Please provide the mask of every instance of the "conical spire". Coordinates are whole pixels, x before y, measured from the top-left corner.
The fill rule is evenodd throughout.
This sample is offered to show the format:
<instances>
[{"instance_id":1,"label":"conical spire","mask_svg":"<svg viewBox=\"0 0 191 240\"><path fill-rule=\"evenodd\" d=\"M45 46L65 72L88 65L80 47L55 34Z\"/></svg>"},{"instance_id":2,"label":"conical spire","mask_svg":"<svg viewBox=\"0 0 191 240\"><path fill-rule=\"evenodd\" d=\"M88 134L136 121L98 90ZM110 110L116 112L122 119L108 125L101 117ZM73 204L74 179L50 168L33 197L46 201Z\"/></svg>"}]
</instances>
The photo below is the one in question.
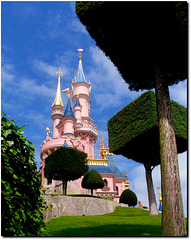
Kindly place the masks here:
<instances>
[{"instance_id":1,"label":"conical spire","mask_svg":"<svg viewBox=\"0 0 191 240\"><path fill-rule=\"evenodd\" d=\"M74 106L81 106L79 100L79 93L77 93L77 98L76 102Z\"/></svg>"},{"instance_id":2,"label":"conical spire","mask_svg":"<svg viewBox=\"0 0 191 240\"><path fill-rule=\"evenodd\" d=\"M63 117L70 116L75 117L74 114L74 113L71 106L70 99L69 97L67 103L65 110L64 115Z\"/></svg>"},{"instance_id":3,"label":"conical spire","mask_svg":"<svg viewBox=\"0 0 191 240\"><path fill-rule=\"evenodd\" d=\"M82 58L82 53L80 53L84 50L82 49L78 49L79 53L78 57L79 55L79 62L77 75L76 80L76 82L86 82L87 83L83 70L81 56Z\"/></svg>"},{"instance_id":4,"label":"conical spire","mask_svg":"<svg viewBox=\"0 0 191 240\"><path fill-rule=\"evenodd\" d=\"M66 139L64 139L64 142L63 147L68 147L68 145Z\"/></svg>"},{"instance_id":5,"label":"conical spire","mask_svg":"<svg viewBox=\"0 0 191 240\"><path fill-rule=\"evenodd\" d=\"M52 107L55 106L62 106L63 107L64 106L62 102L61 94L60 81L60 77L62 76L62 72L60 71L60 67L58 73L57 71L58 81L57 90L55 99L52 105Z\"/></svg>"}]
</instances>

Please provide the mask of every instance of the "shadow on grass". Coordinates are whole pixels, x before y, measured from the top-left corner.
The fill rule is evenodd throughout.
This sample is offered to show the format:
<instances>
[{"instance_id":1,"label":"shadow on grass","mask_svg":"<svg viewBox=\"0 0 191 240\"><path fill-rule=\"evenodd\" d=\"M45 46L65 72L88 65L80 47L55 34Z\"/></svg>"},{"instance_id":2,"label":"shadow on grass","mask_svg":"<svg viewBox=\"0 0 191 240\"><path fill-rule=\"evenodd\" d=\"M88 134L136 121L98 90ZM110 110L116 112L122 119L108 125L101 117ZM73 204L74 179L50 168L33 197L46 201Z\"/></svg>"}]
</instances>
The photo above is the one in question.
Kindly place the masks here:
<instances>
[{"instance_id":1,"label":"shadow on grass","mask_svg":"<svg viewBox=\"0 0 191 240\"><path fill-rule=\"evenodd\" d=\"M51 231L47 232L46 236L56 236L65 237L63 236L72 237L128 237L132 236L137 237L146 236L144 237L151 236L161 236L161 228L160 226L152 225L125 225L127 224L121 225L114 224L110 225L104 225L93 227L70 228L69 228L57 231Z\"/></svg>"}]
</instances>

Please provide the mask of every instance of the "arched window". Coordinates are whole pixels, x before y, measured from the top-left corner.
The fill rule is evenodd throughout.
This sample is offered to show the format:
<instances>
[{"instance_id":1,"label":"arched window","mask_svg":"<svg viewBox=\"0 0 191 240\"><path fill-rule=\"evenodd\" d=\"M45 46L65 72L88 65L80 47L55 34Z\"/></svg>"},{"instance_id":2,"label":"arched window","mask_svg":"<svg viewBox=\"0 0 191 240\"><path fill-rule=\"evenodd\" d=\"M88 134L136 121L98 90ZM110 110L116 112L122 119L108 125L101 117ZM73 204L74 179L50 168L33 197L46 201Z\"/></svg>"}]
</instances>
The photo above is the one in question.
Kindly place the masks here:
<instances>
[{"instance_id":1,"label":"arched window","mask_svg":"<svg viewBox=\"0 0 191 240\"><path fill-rule=\"evenodd\" d=\"M116 195L119 195L119 190L117 185L116 187L116 191L117 191Z\"/></svg>"},{"instance_id":2,"label":"arched window","mask_svg":"<svg viewBox=\"0 0 191 240\"><path fill-rule=\"evenodd\" d=\"M108 182L105 178L104 180L104 187L107 187L108 186Z\"/></svg>"}]
</instances>

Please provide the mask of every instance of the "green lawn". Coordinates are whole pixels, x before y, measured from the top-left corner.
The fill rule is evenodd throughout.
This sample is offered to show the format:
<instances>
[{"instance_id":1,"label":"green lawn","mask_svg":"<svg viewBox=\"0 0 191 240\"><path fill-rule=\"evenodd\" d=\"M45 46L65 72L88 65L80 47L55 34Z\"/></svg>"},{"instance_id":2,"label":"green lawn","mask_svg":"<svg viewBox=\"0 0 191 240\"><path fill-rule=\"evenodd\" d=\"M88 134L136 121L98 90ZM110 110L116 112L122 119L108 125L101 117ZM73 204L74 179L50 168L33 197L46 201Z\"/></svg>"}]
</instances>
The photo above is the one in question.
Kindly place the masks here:
<instances>
[{"instance_id":1,"label":"green lawn","mask_svg":"<svg viewBox=\"0 0 191 240\"><path fill-rule=\"evenodd\" d=\"M108 236L112 237L125 236L161 236L161 214L157 216L149 216L149 212L141 209L135 208L127 208L117 207L113 213L103 215L91 216L66 216L53 219L46 223L46 236L68 236L72 237L81 236L79 237L87 236L104 237Z\"/></svg>"}]
</instances>

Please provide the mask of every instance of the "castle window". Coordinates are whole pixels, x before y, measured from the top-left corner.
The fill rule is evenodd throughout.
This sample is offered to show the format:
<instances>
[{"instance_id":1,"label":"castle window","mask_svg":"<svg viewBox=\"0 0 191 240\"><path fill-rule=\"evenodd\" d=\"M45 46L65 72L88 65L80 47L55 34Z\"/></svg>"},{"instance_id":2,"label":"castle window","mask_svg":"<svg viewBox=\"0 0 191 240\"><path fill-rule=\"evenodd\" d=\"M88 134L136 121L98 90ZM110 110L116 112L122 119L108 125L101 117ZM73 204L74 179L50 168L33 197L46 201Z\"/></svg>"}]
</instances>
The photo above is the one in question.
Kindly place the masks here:
<instances>
[{"instance_id":1,"label":"castle window","mask_svg":"<svg viewBox=\"0 0 191 240\"><path fill-rule=\"evenodd\" d=\"M117 191L116 195L119 195L119 190L117 185L116 187L116 191Z\"/></svg>"},{"instance_id":2,"label":"castle window","mask_svg":"<svg viewBox=\"0 0 191 240\"><path fill-rule=\"evenodd\" d=\"M108 186L108 182L105 178L104 180L104 187L107 187Z\"/></svg>"}]
</instances>

